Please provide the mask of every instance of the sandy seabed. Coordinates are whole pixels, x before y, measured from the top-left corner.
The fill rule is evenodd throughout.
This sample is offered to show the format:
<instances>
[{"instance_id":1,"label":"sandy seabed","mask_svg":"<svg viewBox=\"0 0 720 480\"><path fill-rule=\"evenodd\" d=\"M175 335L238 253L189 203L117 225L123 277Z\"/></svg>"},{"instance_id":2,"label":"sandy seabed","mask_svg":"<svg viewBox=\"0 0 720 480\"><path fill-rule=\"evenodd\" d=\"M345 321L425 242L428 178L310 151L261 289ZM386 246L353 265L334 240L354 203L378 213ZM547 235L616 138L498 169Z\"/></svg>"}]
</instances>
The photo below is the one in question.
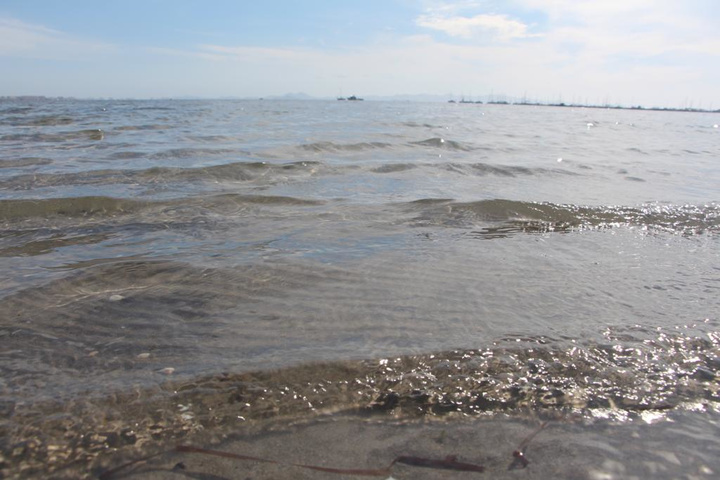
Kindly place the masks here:
<instances>
[{"instance_id":1,"label":"sandy seabed","mask_svg":"<svg viewBox=\"0 0 720 480\"><path fill-rule=\"evenodd\" d=\"M720 470L720 442L678 431L673 420L661 420L655 423L634 422L623 424L612 422L588 424L584 422L552 421L538 432L539 421L504 418L440 421L391 422L350 416L275 427L251 435L231 437L211 449L215 451L266 459L272 462L223 458L205 453L169 451L149 460L130 465L105 477L111 479L172 479L191 478L208 480L231 479L310 479L373 478L370 476L323 472L297 466L302 465L359 470L382 470L391 465L386 474L375 474L374 478L412 479L459 479L480 477L498 479L539 478L593 479L672 478L713 478ZM484 466L484 472L468 472L391 463L401 455L439 461L453 455L460 462ZM513 457L513 452L522 447L528 464L524 467ZM675 435L678 445L671 451L669 437Z\"/></svg>"}]
</instances>

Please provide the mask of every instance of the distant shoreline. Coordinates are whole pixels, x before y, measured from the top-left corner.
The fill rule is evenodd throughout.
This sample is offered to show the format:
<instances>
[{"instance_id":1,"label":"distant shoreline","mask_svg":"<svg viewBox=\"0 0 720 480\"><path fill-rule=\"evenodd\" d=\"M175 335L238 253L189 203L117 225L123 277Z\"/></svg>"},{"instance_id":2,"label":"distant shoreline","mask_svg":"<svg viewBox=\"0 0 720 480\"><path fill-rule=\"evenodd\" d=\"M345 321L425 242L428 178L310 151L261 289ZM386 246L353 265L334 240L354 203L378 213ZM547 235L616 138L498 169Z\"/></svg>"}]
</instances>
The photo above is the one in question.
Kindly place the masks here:
<instances>
[{"instance_id":1,"label":"distant shoreline","mask_svg":"<svg viewBox=\"0 0 720 480\"><path fill-rule=\"evenodd\" d=\"M644 107L639 105L635 106L606 105L584 104L575 104L577 103L566 104L562 102L558 103L524 102L490 101L483 103L490 105L507 105L534 106L570 108L583 108L602 109L625 110L650 111L675 112L708 113L720 113L720 109L710 110L711 109L689 108L657 107ZM474 103L472 102L459 102L449 101L452 103Z\"/></svg>"},{"instance_id":2,"label":"distant shoreline","mask_svg":"<svg viewBox=\"0 0 720 480\"><path fill-rule=\"evenodd\" d=\"M300 101L321 101L338 100L334 98L315 97L293 98L279 96L258 98L254 97L171 97L145 98L85 98L58 96L59 97L30 95L23 95L19 96L0 96L0 102L14 102L18 101L39 102L72 100L81 101L152 101L165 100L188 101L281 101L285 100ZM551 103L521 101L517 102L507 101L482 101L449 100L445 103L460 104L489 105L536 106L547 107L604 109L613 110L653 111L666 112L707 113L720 113L720 109L708 109L688 107L684 108L670 107L646 107L639 105L632 106L585 104L557 102ZM431 103L443 103L443 100L412 100L400 96L396 99L388 98L377 98L369 97L368 101L385 101Z\"/></svg>"}]
</instances>

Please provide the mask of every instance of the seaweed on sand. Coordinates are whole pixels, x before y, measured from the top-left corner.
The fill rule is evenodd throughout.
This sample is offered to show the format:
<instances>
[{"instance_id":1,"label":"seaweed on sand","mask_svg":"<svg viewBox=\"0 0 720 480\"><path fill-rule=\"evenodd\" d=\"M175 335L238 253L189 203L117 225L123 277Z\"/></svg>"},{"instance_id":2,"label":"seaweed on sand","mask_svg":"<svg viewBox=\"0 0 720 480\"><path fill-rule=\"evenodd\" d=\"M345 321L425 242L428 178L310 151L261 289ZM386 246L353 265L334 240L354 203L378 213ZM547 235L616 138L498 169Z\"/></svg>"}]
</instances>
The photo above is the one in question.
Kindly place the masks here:
<instances>
[{"instance_id":1,"label":"seaweed on sand","mask_svg":"<svg viewBox=\"0 0 720 480\"><path fill-rule=\"evenodd\" d=\"M100 480L109 480L124 471L132 467L136 467L150 460L170 452L190 454L197 454L231 459L235 460L274 464L278 465L341 475L348 475L368 477L391 477L391 470L397 463L415 467L468 472L482 473L485 469L483 465L458 461L456 455L449 455L442 459L428 458L419 456L403 455L398 456L385 467L374 469L362 469L340 468L298 463L283 462L260 457L233 453L225 451L205 448L189 445L178 445L172 449L163 451L128 462L105 472L99 476ZM527 467L529 462L525 457L525 451L533 438L547 426L548 422L544 422L520 442L517 448L513 453L513 463L508 468ZM184 464L179 463L180 468L185 468Z\"/></svg>"}]
</instances>

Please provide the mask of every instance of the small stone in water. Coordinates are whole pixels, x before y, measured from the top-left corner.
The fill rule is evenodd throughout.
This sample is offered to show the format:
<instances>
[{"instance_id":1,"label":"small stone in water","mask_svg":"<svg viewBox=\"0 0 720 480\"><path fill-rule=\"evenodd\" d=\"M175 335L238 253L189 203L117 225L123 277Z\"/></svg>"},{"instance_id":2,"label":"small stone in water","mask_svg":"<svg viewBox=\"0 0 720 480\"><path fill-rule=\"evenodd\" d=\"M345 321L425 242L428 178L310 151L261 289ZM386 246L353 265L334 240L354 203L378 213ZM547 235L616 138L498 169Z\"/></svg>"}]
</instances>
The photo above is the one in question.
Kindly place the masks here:
<instances>
[{"instance_id":1,"label":"small stone in water","mask_svg":"<svg viewBox=\"0 0 720 480\"><path fill-rule=\"evenodd\" d=\"M693 376L698 379L710 381L716 380L715 379L716 374L707 368L701 366L696 369Z\"/></svg>"},{"instance_id":2,"label":"small stone in water","mask_svg":"<svg viewBox=\"0 0 720 480\"><path fill-rule=\"evenodd\" d=\"M150 357L150 353L141 353L137 355L137 358L142 359L146 359Z\"/></svg>"},{"instance_id":3,"label":"small stone in water","mask_svg":"<svg viewBox=\"0 0 720 480\"><path fill-rule=\"evenodd\" d=\"M161 370L158 372L166 375L170 375L174 373L175 369L176 368L171 367L167 367Z\"/></svg>"},{"instance_id":4,"label":"small stone in water","mask_svg":"<svg viewBox=\"0 0 720 480\"><path fill-rule=\"evenodd\" d=\"M125 298L121 295L115 294L109 297L109 300L114 302L117 301L123 300Z\"/></svg>"}]
</instances>

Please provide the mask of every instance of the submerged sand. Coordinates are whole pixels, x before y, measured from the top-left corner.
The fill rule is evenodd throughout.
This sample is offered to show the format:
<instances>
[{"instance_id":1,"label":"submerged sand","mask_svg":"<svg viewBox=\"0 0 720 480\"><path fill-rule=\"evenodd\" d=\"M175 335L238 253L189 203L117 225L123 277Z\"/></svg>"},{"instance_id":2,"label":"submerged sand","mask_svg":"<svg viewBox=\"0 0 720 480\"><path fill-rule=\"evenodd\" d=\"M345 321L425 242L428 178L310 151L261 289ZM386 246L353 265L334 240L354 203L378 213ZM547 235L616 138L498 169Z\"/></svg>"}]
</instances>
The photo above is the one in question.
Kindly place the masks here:
<instances>
[{"instance_id":1,"label":"submerged sand","mask_svg":"<svg viewBox=\"0 0 720 480\"><path fill-rule=\"evenodd\" d=\"M504 417L444 420L389 421L385 418L365 418L354 416L332 417L294 425L274 425L254 434L233 436L218 444L206 448L238 455L262 458L278 463L222 458L210 454L170 451L152 459L123 468L104 478L161 479L334 479L347 478L442 479L491 478L495 479L542 478L589 479L636 478L712 478L720 472L720 436L692 435L694 424L705 423L710 419L703 414L684 412L679 417L659 420L655 423L635 422L631 423L554 421L538 432L539 420ZM326 472L295 466L299 464L342 469L383 470L400 456L442 460L451 455L457 456L457 461L484 466L484 472L466 472L407 465L396 463L384 474L378 473L375 477ZM523 447L528 464L524 467L514 459L513 451ZM670 439L676 439L675 447L669 451Z\"/></svg>"}]
</instances>

